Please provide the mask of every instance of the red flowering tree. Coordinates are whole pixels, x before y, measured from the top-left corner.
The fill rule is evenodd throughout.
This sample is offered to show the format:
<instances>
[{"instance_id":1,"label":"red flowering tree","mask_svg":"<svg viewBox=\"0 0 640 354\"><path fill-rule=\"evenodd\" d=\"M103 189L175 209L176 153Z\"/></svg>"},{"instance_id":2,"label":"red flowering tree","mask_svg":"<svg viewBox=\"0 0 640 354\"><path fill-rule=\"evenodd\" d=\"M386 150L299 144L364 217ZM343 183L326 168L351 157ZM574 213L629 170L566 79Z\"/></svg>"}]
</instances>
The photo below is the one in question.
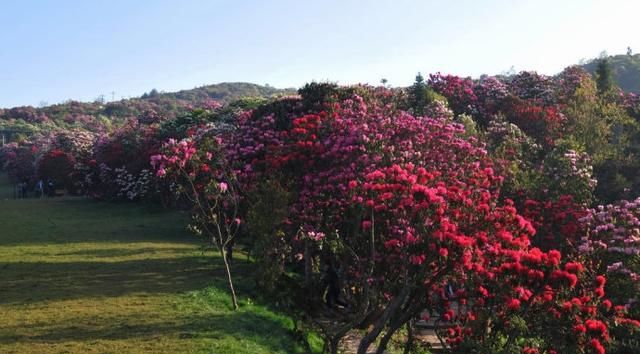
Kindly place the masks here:
<instances>
[{"instance_id":1,"label":"red flowering tree","mask_svg":"<svg viewBox=\"0 0 640 354\"><path fill-rule=\"evenodd\" d=\"M374 323L360 344L359 352L364 354L373 342L380 338L378 352L382 351L397 330L415 317L427 312L454 326L448 334L450 347L461 347L471 339L476 343L485 341L497 348L500 338L509 337L507 345L523 349L540 339L542 348L587 348L588 340L607 341L606 333L590 331L580 341L567 343L555 332L546 330L544 324L557 320L556 312L564 302L580 294L600 293L601 286L592 286L590 275L576 273L574 265L563 264L559 251L544 252L530 246L530 237L536 232L530 223L518 214L512 203L499 201L499 189L502 178L494 173L491 160L480 143L465 135L463 126L451 123L447 118L419 118L378 103L374 96L366 101L359 96L323 106L326 111L294 117L255 114L242 116L227 147L244 189L250 193L253 183L261 178L282 178L295 192L288 217L281 222L289 228L290 260L304 262L306 277L324 262L337 265L341 270L344 295L353 308L333 331L326 331L330 351L335 352L341 336L367 318ZM525 334L509 327L516 316L532 323L533 333ZM580 320L601 318L601 311L590 312ZM591 303L598 304L602 297L588 295ZM453 295L463 310L453 310Z\"/></svg>"},{"instance_id":2,"label":"red flowering tree","mask_svg":"<svg viewBox=\"0 0 640 354\"><path fill-rule=\"evenodd\" d=\"M54 182L56 186L62 186L69 190L73 190L73 182L72 175L74 171L75 160L74 156L59 149L53 149L48 152L42 157L38 163L37 172L38 178L45 180L45 181L50 179Z\"/></svg>"},{"instance_id":3,"label":"red flowering tree","mask_svg":"<svg viewBox=\"0 0 640 354\"><path fill-rule=\"evenodd\" d=\"M444 75L439 73L429 75L428 85L438 93L446 97L450 107L456 115L467 114L475 116L479 113L478 108L478 98L474 90L474 82L469 78L462 78L452 75Z\"/></svg>"},{"instance_id":4,"label":"red flowering tree","mask_svg":"<svg viewBox=\"0 0 640 354\"><path fill-rule=\"evenodd\" d=\"M556 249L569 251L577 246L584 230L580 222L581 217L586 216L587 212L584 204L577 203L572 195L566 194L556 199L551 197L540 200L524 197L517 205L523 216L533 224L536 229L536 234L532 239L533 244L543 249Z\"/></svg>"},{"instance_id":5,"label":"red flowering tree","mask_svg":"<svg viewBox=\"0 0 640 354\"><path fill-rule=\"evenodd\" d=\"M566 119L559 109L554 106L543 106L540 101L532 100L526 100L512 96L505 100L503 110L507 119L516 125L539 143L546 147L554 145L554 142L562 136L562 129Z\"/></svg>"}]
</instances>

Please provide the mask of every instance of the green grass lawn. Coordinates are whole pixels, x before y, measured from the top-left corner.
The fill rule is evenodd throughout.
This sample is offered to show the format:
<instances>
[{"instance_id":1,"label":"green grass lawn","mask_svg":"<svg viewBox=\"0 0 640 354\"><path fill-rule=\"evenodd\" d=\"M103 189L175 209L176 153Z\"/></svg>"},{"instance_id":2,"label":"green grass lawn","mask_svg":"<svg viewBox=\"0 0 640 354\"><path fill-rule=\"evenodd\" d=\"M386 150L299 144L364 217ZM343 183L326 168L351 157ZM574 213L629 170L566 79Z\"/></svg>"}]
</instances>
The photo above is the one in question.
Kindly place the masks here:
<instances>
[{"instance_id":1,"label":"green grass lawn","mask_svg":"<svg viewBox=\"0 0 640 354\"><path fill-rule=\"evenodd\" d=\"M237 312L232 311L220 259L211 253L203 254L196 239L185 230L186 215L154 209L142 205L102 203L80 198L66 198L47 200L5 200L0 195L0 353L304 353L303 346L292 340L290 319L273 311L256 299L256 293L249 275L252 265L241 259L233 264L241 306Z\"/></svg>"}]
</instances>

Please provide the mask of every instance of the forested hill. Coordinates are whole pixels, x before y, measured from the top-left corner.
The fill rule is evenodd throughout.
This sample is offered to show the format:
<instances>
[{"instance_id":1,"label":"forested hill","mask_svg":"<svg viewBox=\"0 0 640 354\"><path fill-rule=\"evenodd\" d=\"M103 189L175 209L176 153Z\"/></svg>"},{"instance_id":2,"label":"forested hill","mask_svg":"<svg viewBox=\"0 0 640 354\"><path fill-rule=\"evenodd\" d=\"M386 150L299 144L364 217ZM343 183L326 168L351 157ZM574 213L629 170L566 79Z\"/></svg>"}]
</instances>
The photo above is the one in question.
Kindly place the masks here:
<instances>
[{"instance_id":1,"label":"forested hill","mask_svg":"<svg viewBox=\"0 0 640 354\"><path fill-rule=\"evenodd\" d=\"M245 97L270 97L285 94L295 93L296 88L282 89L278 89L268 85L264 86L251 83L239 82L232 83L226 82L217 84L209 85L187 90L183 90L175 92L161 93L157 93L158 97L171 98L178 100L185 100L191 102L198 102L212 99L222 103L227 103ZM151 99L156 92L152 90L150 93L147 93L142 96L143 99Z\"/></svg>"},{"instance_id":2,"label":"forested hill","mask_svg":"<svg viewBox=\"0 0 640 354\"><path fill-rule=\"evenodd\" d=\"M629 92L640 93L640 54L634 54L632 55L626 54L607 57L612 70L613 78L617 85L624 91ZM598 63L598 59L593 59L583 65L583 68L591 74L595 75Z\"/></svg>"},{"instance_id":3,"label":"forested hill","mask_svg":"<svg viewBox=\"0 0 640 354\"><path fill-rule=\"evenodd\" d=\"M190 111L194 108L211 108L246 97L261 98L267 98L294 93L295 89L281 89L249 83L221 83L175 92L159 92L155 89L139 97L108 102L98 99L93 102L82 102L70 100L66 102L42 107L25 106L10 108L0 108L0 129L23 132L27 134L36 131L56 129L81 128L93 130L133 118L150 121L174 118Z\"/></svg>"}]
</instances>

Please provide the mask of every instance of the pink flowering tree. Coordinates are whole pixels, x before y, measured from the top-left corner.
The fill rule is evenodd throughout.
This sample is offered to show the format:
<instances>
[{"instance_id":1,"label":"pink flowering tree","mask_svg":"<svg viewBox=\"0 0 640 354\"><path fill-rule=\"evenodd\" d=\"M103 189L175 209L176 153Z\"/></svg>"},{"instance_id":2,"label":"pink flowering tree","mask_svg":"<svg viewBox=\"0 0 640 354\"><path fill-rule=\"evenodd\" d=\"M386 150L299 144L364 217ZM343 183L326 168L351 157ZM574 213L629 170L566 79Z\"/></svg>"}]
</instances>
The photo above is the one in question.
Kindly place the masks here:
<instances>
[{"instance_id":1,"label":"pink flowering tree","mask_svg":"<svg viewBox=\"0 0 640 354\"><path fill-rule=\"evenodd\" d=\"M532 100L540 102L545 106L556 104L556 98L554 90L552 78L544 75L539 74L534 71L523 71L510 78L509 85L509 91L514 95L524 100Z\"/></svg>"},{"instance_id":2,"label":"pink flowering tree","mask_svg":"<svg viewBox=\"0 0 640 354\"><path fill-rule=\"evenodd\" d=\"M197 234L206 237L210 244L217 248L224 263L233 309L238 309L237 299L233 283L229 259L229 252L239 228L240 223L239 212L240 195L234 174L229 168L226 159L220 148L220 139L211 136L210 132L204 131L201 135L179 141L171 139L162 146L161 154L151 156L151 164L156 170L156 175L161 178L171 179L177 193L188 200L192 207L192 222L189 228Z\"/></svg>"},{"instance_id":3,"label":"pink flowering tree","mask_svg":"<svg viewBox=\"0 0 640 354\"><path fill-rule=\"evenodd\" d=\"M491 76L482 77L477 81L473 90L478 99L477 110L475 117L476 119L481 125L486 126L494 117L498 113L502 106L504 101L509 95L508 87L503 81Z\"/></svg>"}]
</instances>

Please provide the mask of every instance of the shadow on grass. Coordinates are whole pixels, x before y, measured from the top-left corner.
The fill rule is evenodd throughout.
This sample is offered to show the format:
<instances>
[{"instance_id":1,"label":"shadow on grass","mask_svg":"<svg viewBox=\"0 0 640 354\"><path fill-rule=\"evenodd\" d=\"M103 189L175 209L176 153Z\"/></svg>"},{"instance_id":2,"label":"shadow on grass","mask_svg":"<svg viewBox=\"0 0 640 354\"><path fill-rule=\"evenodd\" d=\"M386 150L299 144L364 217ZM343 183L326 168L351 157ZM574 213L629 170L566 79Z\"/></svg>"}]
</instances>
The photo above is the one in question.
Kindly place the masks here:
<instances>
[{"instance_id":1,"label":"shadow on grass","mask_svg":"<svg viewBox=\"0 0 640 354\"><path fill-rule=\"evenodd\" d=\"M206 255L164 259L150 259L115 262L67 262L55 263L33 262L0 263L0 304L27 304L42 301L50 301L102 297L114 297L134 293L182 293L187 291L200 289L213 285L226 289L224 268L218 258ZM236 262L233 266L233 272L239 279L250 272L250 265L244 262ZM241 289L245 287L239 281Z\"/></svg>"},{"instance_id":2,"label":"shadow on grass","mask_svg":"<svg viewBox=\"0 0 640 354\"><path fill-rule=\"evenodd\" d=\"M68 252L56 253L56 256L81 256L97 258L104 258L123 257L143 255L152 255L158 253L172 252L177 253L189 252L193 253L193 251L188 249L175 247L162 248L152 247L142 247L137 249L117 248L82 250ZM44 256L49 254L43 253ZM37 254L33 252L29 254Z\"/></svg>"},{"instance_id":3,"label":"shadow on grass","mask_svg":"<svg viewBox=\"0 0 640 354\"><path fill-rule=\"evenodd\" d=\"M290 340L282 341L291 334L284 321L274 317L252 312L236 312L234 313L191 316L163 322L136 324L136 318L124 318L133 324L118 325L107 328L89 328L78 325L64 325L48 327L46 333L30 335L16 335L15 328L4 328L0 333L0 344L8 344L18 342L38 342L51 343L73 341L87 342L97 340L114 340L168 336L175 336L179 338L218 339L225 337L232 337L238 340L253 342L274 352L290 349L294 343Z\"/></svg>"}]
</instances>

